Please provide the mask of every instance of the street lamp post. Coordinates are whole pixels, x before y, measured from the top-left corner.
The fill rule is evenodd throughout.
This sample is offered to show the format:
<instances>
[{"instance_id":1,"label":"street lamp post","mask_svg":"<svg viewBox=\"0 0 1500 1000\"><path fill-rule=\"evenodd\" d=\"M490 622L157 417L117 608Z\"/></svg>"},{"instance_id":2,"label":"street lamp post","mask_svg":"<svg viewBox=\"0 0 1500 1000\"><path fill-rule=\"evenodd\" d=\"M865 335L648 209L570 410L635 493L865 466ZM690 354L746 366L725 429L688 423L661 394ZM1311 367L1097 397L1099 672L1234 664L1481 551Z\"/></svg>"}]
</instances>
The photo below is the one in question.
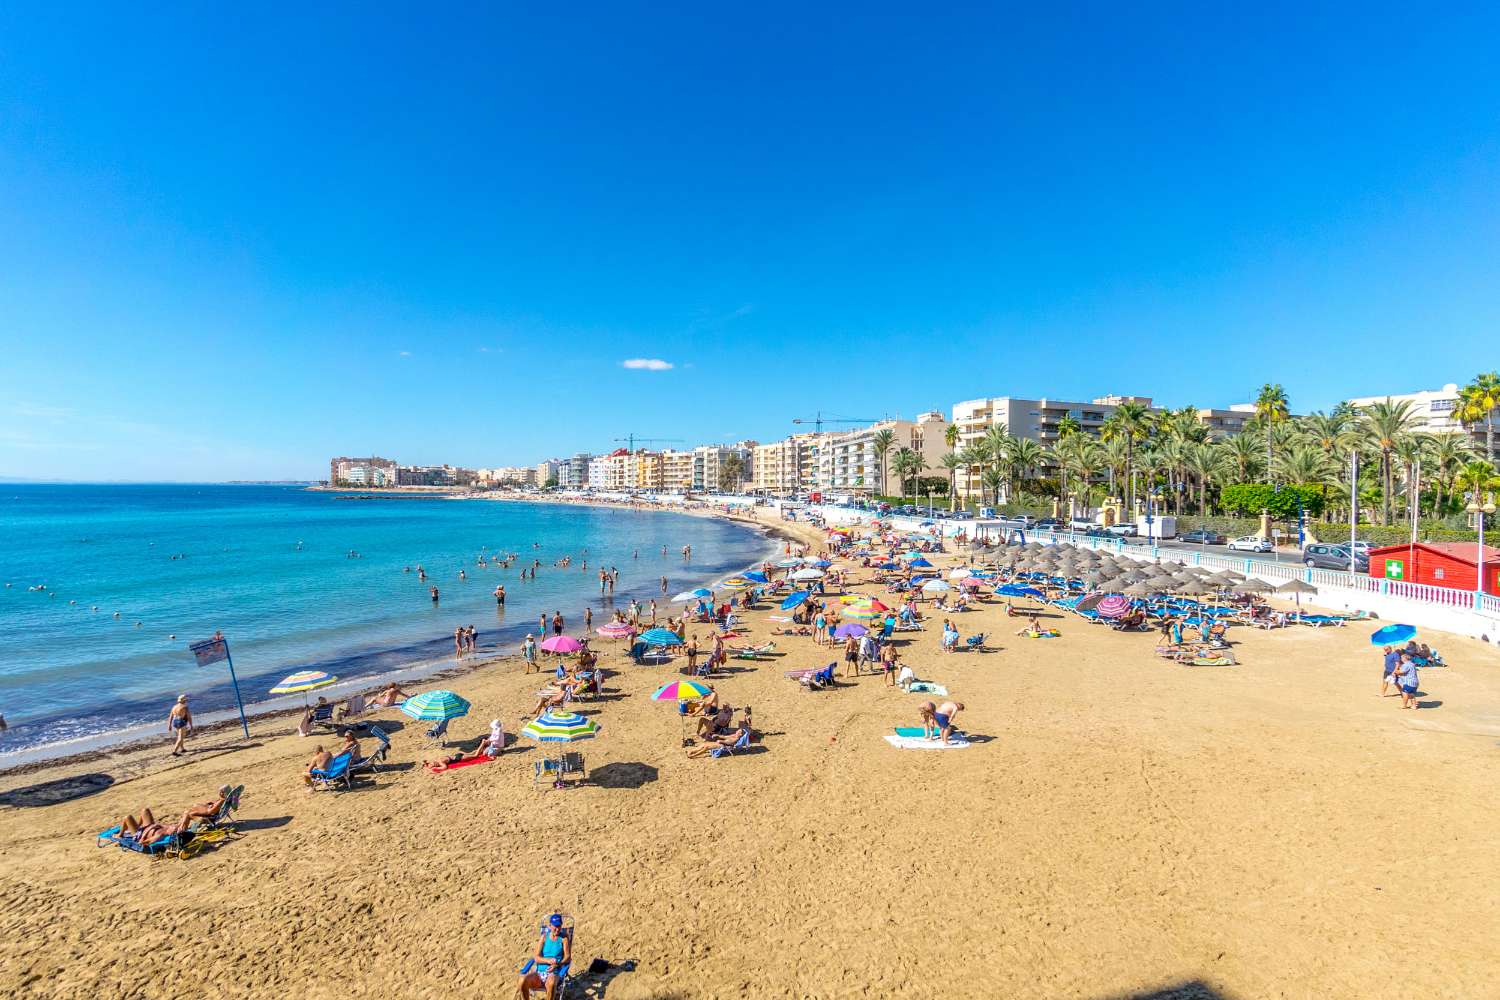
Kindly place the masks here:
<instances>
[{"instance_id":1,"label":"street lamp post","mask_svg":"<svg viewBox=\"0 0 1500 1000\"><path fill-rule=\"evenodd\" d=\"M1492 493L1483 496L1476 490L1466 509L1469 513L1476 515L1478 531L1476 567L1477 571L1476 588L1476 610L1482 610L1485 593L1484 582L1485 561L1484 544L1485 521L1487 517L1493 516L1497 509Z\"/></svg>"}]
</instances>

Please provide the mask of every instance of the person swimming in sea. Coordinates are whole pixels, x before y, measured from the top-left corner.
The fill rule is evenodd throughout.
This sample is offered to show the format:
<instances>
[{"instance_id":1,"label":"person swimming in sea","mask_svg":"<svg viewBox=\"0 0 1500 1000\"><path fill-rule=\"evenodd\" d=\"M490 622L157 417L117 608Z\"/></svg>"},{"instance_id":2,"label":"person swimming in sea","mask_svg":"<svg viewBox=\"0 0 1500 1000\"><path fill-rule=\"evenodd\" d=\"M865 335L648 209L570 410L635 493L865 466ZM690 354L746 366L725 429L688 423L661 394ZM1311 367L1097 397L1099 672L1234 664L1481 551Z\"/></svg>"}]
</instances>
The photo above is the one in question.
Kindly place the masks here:
<instances>
[{"instance_id":1,"label":"person swimming in sea","mask_svg":"<svg viewBox=\"0 0 1500 1000\"><path fill-rule=\"evenodd\" d=\"M430 595L432 603L438 603L440 598L438 588L434 585L430 587Z\"/></svg>"}]
</instances>

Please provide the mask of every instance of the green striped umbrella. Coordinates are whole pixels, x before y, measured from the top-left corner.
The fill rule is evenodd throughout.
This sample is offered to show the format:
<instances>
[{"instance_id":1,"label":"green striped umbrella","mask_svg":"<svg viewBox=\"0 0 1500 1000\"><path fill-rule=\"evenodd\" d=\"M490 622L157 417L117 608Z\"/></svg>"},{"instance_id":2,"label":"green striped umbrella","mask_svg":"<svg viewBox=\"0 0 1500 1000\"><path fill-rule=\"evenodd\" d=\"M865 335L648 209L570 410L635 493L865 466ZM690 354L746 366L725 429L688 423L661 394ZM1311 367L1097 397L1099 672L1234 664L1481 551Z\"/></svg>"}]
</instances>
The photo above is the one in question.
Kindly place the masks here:
<instances>
[{"instance_id":1,"label":"green striped umbrella","mask_svg":"<svg viewBox=\"0 0 1500 1000\"><path fill-rule=\"evenodd\" d=\"M571 742L577 740L592 738L597 732L599 727L594 721L575 713L563 714L554 714L549 712L541 715L526 724L521 730L521 734L542 742Z\"/></svg>"},{"instance_id":2,"label":"green striped umbrella","mask_svg":"<svg viewBox=\"0 0 1500 1000\"><path fill-rule=\"evenodd\" d=\"M400 707L403 712L414 719L426 721L441 721L467 715L471 704L465 699L450 691L444 690L434 690L419 694L404 701Z\"/></svg>"}]
</instances>

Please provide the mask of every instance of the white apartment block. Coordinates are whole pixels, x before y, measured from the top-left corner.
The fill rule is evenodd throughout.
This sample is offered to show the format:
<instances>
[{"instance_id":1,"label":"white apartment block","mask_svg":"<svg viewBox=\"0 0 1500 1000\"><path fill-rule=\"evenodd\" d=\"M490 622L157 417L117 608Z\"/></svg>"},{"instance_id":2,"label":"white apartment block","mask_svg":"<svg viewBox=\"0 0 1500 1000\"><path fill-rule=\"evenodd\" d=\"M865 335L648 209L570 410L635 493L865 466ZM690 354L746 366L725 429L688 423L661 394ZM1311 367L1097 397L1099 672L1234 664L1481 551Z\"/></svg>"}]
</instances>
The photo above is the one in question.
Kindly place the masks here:
<instances>
[{"instance_id":1,"label":"white apartment block","mask_svg":"<svg viewBox=\"0 0 1500 1000\"><path fill-rule=\"evenodd\" d=\"M941 412L930 411L919 415L913 422L899 419L882 421L861 429L829 434L818 444L817 463L817 487L823 490L837 493L882 494L899 489L899 484L886 474L895 453L904 447L921 454L929 469L922 475L942 476L940 459L948 450L945 440L947 420ZM883 430L893 431L894 439L883 459L875 450L875 435Z\"/></svg>"},{"instance_id":2,"label":"white apartment block","mask_svg":"<svg viewBox=\"0 0 1500 1000\"><path fill-rule=\"evenodd\" d=\"M1478 423L1466 428L1456 416L1460 386L1450 383L1439 389L1349 399L1348 403L1357 410L1363 410L1378 402L1408 402L1412 404L1412 430L1436 434L1468 431L1476 445L1483 451L1485 437L1483 423Z\"/></svg>"},{"instance_id":3,"label":"white apartment block","mask_svg":"<svg viewBox=\"0 0 1500 1000\"><path fill-rule=\"evenodd\" d=\"M724 464L733 456L740 458L740 483L753 479L754 450L756 446L755 441L742 441L731 445L707 445L694 448L693 489L700 491L716 492L721 489L721 474ZM738 488L739 482L730 487Z\"/></svg>"}]
</instances>

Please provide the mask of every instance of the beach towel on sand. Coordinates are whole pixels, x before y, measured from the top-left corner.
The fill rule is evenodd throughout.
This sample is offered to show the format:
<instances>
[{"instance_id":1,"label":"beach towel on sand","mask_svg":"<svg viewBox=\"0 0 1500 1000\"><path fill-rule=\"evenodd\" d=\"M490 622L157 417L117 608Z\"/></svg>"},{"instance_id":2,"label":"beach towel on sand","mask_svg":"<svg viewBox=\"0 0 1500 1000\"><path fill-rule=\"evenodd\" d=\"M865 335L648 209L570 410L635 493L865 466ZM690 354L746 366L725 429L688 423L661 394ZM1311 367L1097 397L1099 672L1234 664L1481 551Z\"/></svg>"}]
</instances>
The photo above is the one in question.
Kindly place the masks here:
<instances>
[{"instance_id":1,"label":"beach towel on sand","mask_svg":"<svg viewBox=\"0 0 1500 1000\"><path fill-rule=\"evenodd\" d=\"M894 747L906 749L936 750L969 748L970 743L958 734L953 735L950 743L945 744L939 739L926 739L919 735L914 737L895 734L888 734L883 738Z\"/></svg>"},{"instance_id":2,"label":"beach towel on sand","mask_svg":"<svg viewBox=\"0 0 1500 1000\"><path fill-rule=\"evenodd\" d=\"M911 684L909 688L909 693L919 693L930 694L938 696L947 696L949 692L944 686L936 683L918 681Z\"/></svg>"}]
</instances>

